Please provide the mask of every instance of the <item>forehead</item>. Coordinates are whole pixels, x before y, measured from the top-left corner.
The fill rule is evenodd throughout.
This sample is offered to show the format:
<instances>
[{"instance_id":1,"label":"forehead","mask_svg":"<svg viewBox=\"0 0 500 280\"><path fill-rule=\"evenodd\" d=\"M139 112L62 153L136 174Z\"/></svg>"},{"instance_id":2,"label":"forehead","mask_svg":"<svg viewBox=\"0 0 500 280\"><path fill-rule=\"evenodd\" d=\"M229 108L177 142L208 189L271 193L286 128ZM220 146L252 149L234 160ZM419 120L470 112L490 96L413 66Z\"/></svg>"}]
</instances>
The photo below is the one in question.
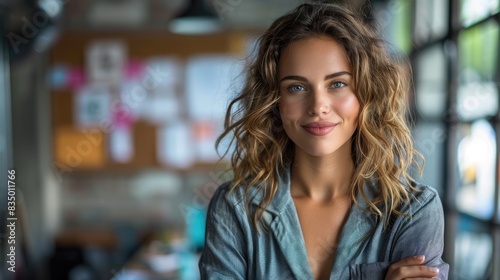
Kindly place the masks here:
<instances>
[{"instance_id":1,"label":"forehead","mask_svg":"<svg viewBox=\"0 0 500 280\"><path fill-rule=\"evenodd\" d=\"M351 66L344 48L335 40L324 36L318 37L309 37L295 41L286 46L282 51L278 65L279 73L280 77L293 74L295 75L309 73L314 74L310 72L312 71L323 74L328 74L340 71L351 71ZM321 73L322 72L330 72L328 73Z\"/></svg>"}]
</instances>

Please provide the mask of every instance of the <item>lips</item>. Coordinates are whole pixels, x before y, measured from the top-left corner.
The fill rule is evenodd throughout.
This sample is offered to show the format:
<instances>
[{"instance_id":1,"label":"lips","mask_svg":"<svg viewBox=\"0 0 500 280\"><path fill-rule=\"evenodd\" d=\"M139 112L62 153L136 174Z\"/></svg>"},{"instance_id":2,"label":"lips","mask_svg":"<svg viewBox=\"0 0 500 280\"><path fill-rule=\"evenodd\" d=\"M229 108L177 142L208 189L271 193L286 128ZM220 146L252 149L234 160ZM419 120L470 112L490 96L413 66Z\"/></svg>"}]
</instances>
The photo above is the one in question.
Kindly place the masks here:
<instances>
[{"instance_id":1,"label":"lips","mask_svg":"<svg viewBox=\"0 0 500 280\"><path fill-rule=\"evenodd\" d=\"M336 123L326 122L313 122L302 126L307 132L315 136L323 136L329 133L336 127Z\"/></svg>"}]
</instances>

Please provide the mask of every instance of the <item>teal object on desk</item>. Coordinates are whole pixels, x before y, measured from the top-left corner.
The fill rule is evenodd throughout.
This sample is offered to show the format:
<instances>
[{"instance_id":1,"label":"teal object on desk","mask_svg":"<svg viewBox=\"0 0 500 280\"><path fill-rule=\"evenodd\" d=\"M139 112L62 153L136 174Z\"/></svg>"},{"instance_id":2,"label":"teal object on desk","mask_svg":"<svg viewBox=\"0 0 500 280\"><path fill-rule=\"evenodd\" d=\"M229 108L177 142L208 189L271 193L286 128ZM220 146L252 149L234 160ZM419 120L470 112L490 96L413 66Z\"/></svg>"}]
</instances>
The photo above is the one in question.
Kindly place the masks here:
<instances>
[{"instance_id":1,"label":"teal object on desk","mask_svg":"<svg viewBox=\"0 0 500 280\"><path fill-rule=\"evenodd\" d=\"M193 249L196 251L200 251L204 248L205 234L206 214L205 209L193 206L189 211L187 216L186 225L186 236L191 247Z\"/></svg>"}]
</instances>

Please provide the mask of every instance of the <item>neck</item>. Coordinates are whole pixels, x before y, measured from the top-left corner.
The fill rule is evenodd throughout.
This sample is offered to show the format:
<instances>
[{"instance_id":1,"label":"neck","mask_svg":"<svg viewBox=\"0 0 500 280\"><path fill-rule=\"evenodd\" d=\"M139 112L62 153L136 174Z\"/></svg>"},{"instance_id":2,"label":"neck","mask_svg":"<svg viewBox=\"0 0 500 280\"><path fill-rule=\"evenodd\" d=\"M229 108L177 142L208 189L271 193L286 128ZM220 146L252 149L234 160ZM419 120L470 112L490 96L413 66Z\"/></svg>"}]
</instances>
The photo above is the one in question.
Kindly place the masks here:
<instances>
[{"instance_id":1,"label":"neck","mask_svg":"<svg viewBox=\"0 0 500 280\"><path fill-rule=\"evenodd\" d=\"M351 157L351 145L349 141L332 154L327 156L312 156L303 152L300 148L296 148L294 161L291 167L291 193L293 198L299 198L310 199L314 201L328 203L341 198L344 198L349 195L351 181L354 170L354 164Z\"/></svg>"}]
</instances>

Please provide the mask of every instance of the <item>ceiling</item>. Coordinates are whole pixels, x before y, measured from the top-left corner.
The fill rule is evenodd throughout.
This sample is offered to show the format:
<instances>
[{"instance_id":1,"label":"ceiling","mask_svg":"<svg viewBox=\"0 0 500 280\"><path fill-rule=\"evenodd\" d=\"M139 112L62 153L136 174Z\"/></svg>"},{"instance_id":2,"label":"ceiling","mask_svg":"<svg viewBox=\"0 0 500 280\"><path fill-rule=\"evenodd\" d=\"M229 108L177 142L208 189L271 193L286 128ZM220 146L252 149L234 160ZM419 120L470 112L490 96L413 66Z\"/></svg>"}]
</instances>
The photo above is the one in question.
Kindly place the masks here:
<instances>
[{"instance_id":1,"label":"ceiling","mask_svg":"<svg viewBox=\"0 0 500 280\"><path fill-rule=\"evenodd\" d=\"M39 7L45 5L49 14L51 12L64 18L62 28L93 29L133 29L166 28L170 20L188 7L190 0L14 0L0 0L0 10L5 10L6 5L8 13L18 15L13 18L18 18L17 22L22 24L21 15L26 14L27 18ZM229 29L266 28L275 19L300 4L311 0L200 0L215 12L224 27ZM333 2L343 2L353 5L366 0L329 0ZM56 9L57 5L61 6Z\"/></svg>"},{"instance_id":2,"label":"ceiling","mask_svg":"<svg viewBox=\"0 0 500 280\"><path fill-rule=\"evenodd\" d=\"M174 18L187 8L192 0L0 0L0 24L4 26L7 33L11 36L9 40L15 40L9 46L14 46L13 52L13 58L24 57L33 51L42 52L48 48L62 30L164 30L169 30L169 25ZM204 1L205 5L213 10L224 29L229 30L237 30L244 29L261 30L265 29L278 17L293 9L298 5L312 0L195 0ZM324 0L322 1L342 2L355 5L368 0Z\"/></svg>"},{"instance_id":3,"label":"ceiling","mask_svg":"<svg viewBox=\"0 0 500 280\"><path fill-rule=\"evenodd\" d=\"M68 4L68 19L72 27L102 28L119 26L133 28L162 27L172 18L182 12L189 5L189 0L72 0ZM292 9L299 4L306 2L308 0L208 0L204 3L215 12L223 25L227 28L231 29L246 28L265 28L275 19L279 16ZM81 19L82 17L87 19L87 22L72 19ZM85 14L80 13L85 10ZM79 1L83 3L75 3Z\"/></svg>"}]
</instances>

